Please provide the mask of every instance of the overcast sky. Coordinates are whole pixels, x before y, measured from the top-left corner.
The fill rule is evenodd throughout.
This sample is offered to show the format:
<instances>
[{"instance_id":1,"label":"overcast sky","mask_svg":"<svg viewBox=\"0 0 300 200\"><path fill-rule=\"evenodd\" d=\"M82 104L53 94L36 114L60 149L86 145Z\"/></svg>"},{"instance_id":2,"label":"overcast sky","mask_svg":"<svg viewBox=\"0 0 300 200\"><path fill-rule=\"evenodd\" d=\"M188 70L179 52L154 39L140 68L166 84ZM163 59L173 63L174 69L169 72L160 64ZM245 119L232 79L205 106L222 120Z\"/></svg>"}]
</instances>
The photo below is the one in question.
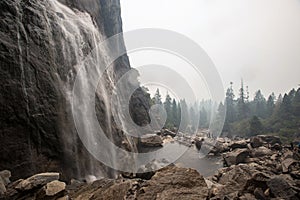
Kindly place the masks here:
<instances>
[{"instance_id":1,"label":"overcast sky","mask_svg":"<svg viewBox=\"0 0 300 200\"><path fill-rule=\"evenodd\" d=\"M242 77L246 85L250 86L249 87L251 97L257 89L262 89L263 94L266 96L273 92L277 95L289 91L292 87L296 88L300 82L300 0L181 0L121 0L122 12L123 28L125 32L135 29L144 28L158 28L169 29L185 35L197 42L207 53L214 63L221 76L225 89L229 86L230 80L234 83L236 95ZM137 59L150 59L146 55L138 57L129 55L131 63L135 63Z\"/></svg>"}]
</instances>

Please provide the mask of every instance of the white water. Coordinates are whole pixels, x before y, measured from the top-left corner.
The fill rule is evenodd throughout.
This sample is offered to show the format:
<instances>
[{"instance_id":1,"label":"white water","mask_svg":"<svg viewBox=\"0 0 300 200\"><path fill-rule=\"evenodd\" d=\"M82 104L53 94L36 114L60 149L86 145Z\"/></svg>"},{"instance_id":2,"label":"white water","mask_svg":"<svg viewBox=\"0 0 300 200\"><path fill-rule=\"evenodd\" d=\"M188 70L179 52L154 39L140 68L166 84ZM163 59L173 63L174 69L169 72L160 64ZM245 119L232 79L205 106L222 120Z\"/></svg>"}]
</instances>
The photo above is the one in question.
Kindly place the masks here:
<instances>
[{"instance_id":1,"label":"white water","mask_svg":"<svg viewBox=\"0 0 300 200\"><path fill-rule=\"evenodd\" d=\"M19 53L19 61L21 72L21 79L22 89L24 94L24 98L26 102L26 110L28 117L29 115L29 102L27 90L26 85L26 80L24 68L23 55L23 48L21 42L21 30L24 34L27 41L27 36L25 31L22 31L22 29L24 29L22 22L22 18L23 18L21 11L21 8L20 1L19 1L16 7L17 13L16 22L17 20L17 42Z\"/></svg>"},{"instance_id":2,"label":"white water","mask_svg":"<svg viewBox=\"0 0 300 200\"><path fill-rule=\"evenodd\" d=\"M114 83L114 70L108 67L104 77L100 78L100 75L106 70L106 66L111 62L109 47L98 45L107 38L101 33L88 13L73 10L55 0L37 1L36 6L41 9L41 17L40 22L45 24L39 24L45 29L40 32L45 35L45 42L49 42L48 57L50 63L56 63L51 67L57 72L55 77L50 77L59 83L59 88L64 95L65 99L58 107L61 117L60 126L66 155L72 155L74 160L76 160L77 177L87 177L86 179L93 180L105 176L103 169L91 156L87 157L83 157L82 150L78 148L78 136L73 128L70 128L70 124L74 123L71 110L75 106L78 114L84 116L89 116L94 112L95 108L87 105L92 100L87 97L91 96L89 88L93 85L94 80L99 80L96 92L96 96L103 100L104 104L106 127L104 131L109 140L113 142L112 131L110 94ZM28 91L31 92L26 87L26 83L31 83L35 77L28 77L24 66L24 59L29 59L28 39L22 23L22 1L20 0L16 3L17 14L16 18L17 26L17 44L18 46L22 88L26 104L26 111L28 116L37 114L35 108L29 107L29 100ZM88 141L87 150L91 149L100 144L95 144L97 140L97 134L91 121L86 118L81 121L79 125L80 129L87 135ZM115 149L105 149L106 157L111 160L112 166L116 166L116 153ZM80 89L73 93L73 88L75 80L79 83ZM74 105L72 98L80 99L80 102ZM128 138L128 142L133 146L131 143L131 138ZM30 99L31 102L34 106L35 101ZM81 75L77 77L79 70Z\"/></svg>"},{"instance_id":3,"label":"white water","mask_svg":"<svg viewBox=\"0 0 300 200\"><path fill-rule=\"evenodd\" d=\"M88 97L91 95L88 88L91 87L92 80L98 79L100 74L104 70L106 65L109 61L109 58L103 57L109 55L108 50L98 45L106 38L98 30L89 14L77 11L74 11L55 0L51 0L50 4L57 15L55 15L55 19L62 30L63 38L60 42L63 49L63 56L67 63L74 63L73 67L70 69L67 82L64 86L64 90L67 95L67 100L72 108L72 99L74 95L82 101L81 105L76 105L81 115L90 115L94 111L87 105ZM97 95L101 96L104 101L106 114L107 128L106 133L112 140L110 99L109 97L108 86L113 86L113 77L111 77L113 73L109 71L107 80L104 78L100 78L97 90ZM94 146L96 140L91 122L86 119L81 122L80 126L88 136L88 142L89 146ZM89 169L81 169L79 173L80 175L83 171L86 175L91 174L87 177L94 177L99 178L103 176L101 169L96 166L94 162L90 159ZM77 145L78 136L74 134L72 138L65 138L66 142L66 148L70 145ZM81 89L72 95L73 86L75 78L79 81ZM114 163L115 161L115 153L112 149L110 152L110 157ZM83 70L83 76L74 77L74 76L79 70ZM80 168L81 157L77 157L77 168ZM75 147L75 154L78 156L77 147ZM87 49L89 50L88 54L84 51Z\"/></svg>"}]
</instances>

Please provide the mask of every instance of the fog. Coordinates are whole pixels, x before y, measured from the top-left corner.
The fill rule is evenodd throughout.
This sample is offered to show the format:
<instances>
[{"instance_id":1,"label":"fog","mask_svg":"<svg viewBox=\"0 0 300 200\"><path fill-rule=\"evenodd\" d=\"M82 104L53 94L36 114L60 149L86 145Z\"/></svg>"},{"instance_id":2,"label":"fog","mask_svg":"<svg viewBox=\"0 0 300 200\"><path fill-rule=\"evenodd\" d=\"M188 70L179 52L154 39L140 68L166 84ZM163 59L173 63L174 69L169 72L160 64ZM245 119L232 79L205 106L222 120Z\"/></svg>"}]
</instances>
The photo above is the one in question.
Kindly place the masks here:
<instances>
[{"instance_id":1,"label":"fog","mask_svg":"<svg viewBox=\"0 0 300 200\"><path fill-rule=\"evenodd\" d=\"M144 28L159 28L168 29L178 32L187 36L199 44L206 52L213 61L220 75L225 88L227 88L232 80L234 84L235 93L237 96L241 78L249 88L251 98L257 89L261 89L265 97L272 92L276 94L287 92L293 87L298 87L300 70L300 0L294 0L189 0L185 1L179 0L154 0L150 1L146 0L121 0L122 12L123 28L125 32L135 29ZM151 62L151 56L146 54L138 56L128 54L133 67L137 67L135 63L140 63L141 60ZM175 61L170 67L178 67Z\"/></svg>"}]
</instances>

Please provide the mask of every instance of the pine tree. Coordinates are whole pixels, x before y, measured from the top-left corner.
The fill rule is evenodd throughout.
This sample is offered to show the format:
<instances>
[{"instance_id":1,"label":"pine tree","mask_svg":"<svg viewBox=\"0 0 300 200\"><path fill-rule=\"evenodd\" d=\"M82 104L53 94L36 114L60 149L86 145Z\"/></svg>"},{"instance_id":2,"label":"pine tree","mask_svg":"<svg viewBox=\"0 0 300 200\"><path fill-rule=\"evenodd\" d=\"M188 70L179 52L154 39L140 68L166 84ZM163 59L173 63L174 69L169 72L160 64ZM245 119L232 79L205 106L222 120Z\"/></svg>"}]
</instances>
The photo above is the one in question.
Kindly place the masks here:
<instances>
[{"instance_id":1,"label":"pine tree","mask_svg":"<svg viewBox=\"0 0 300 200\"><path fill-rule=\"evenodd\" d=\"M158 87L154 96L154 100L155 104L162 104L162 100Z\"/></svg>"},{"instance_id":2,"label":"pine tree","mask_svg":"<svg viewBox=\"0 0 300 200\"><path fill-rule=\"evenodd\" d=\"M300 88L298 88L298 89L295 93L295 95L293 99L292 104L293 113L296 117L300 117Z\"/></svg>"},{"instance_id":3,"label":"pine tree","mask_svg":"<svg viewBox=\"0 0 300 200\"><path fill-rule=\"evenodd\" d=\"M248 111L245 101L245 94L244 89L243 80L241 80L241 85L239 97L237 106L238 112L238 118L241 119L245 119L248 115L249 114Z\"/></svg>"},{"instance_id":4,"label":"pine tree","mask_svg":"<svg viewBox=\"0 0 300 200\"><path fill-rule=\"evenodd\" d=\"M168 128L172 128L173 126L173 116L172 114L171 103L172 105L171 100L172 100L169 94L167 92L166 98L164 103L164 107L167 115L166 125Z\"/></svg>"},{"instance_id":5,"label":"pine tree","mask_svg":"<svg viewBox=\"0 0 300 200\"><path fill-rule=\"evenodd\" d=\"M267 106L266 111L267 109L266 113L267 111L267 117L268 117L272 116L275 106L275 96L273 92L268 98L267 102Z\"/></svg>"},{"instance_id":6,"label":"pine tree","mask_svg":"<svg viewBox=\"0 0 300 200\"><path fill-rule=\"evenodd\" d=\"M172 122L174 126L178 128L179 124L178 115L178 111L177 104L175 99L173 99L172 104L172 114L173 120Z\"/></svg>"},{"instance_id":7,"label":"pine tree","mask_svg":"<svg viewBox=\"0 0 300 200\"><path fill-rule=\"evenodd\" d=\"M292 107L291 102L292 104L291 96L287 94L285 94L283 98L282 102L280 106L279 113L279 117L282 119L286 119L290 118L290 114L292 110Z\"/></svg>"},{"instance_id":8,"label":"pine tree","mask_svg":"<svg viewBox=\"0 0 300 200\"><path fill-rule=\"evenodd\" d=\"M230 123L234 121L235 121L235 116L234 99L235 95L234 94L232 85L234 84L231 81L230 83L230 88L227 89L225 102L226 108L226 118L225 123Z\"/></svg>"},{"instance_id":9,"label":"pine tree","mask_svg":"<svg viewBox=\"0 0 300 200\"><path fill-rule=\"evenodd\" d=\"M181 112L181 107L180 100L177 105L177 127L179 131L179 128L181 124L182 119Z\"/></svg>"},{"instance_id":10,"label":"pine tree","mask_svg":"<svg viewBox=\"0 0 300 200\"><path fill-rule=\"evenodd\" d=\"M180 131L183 132L187 132L185 133L189 132L188 127L190 119L189 118L189 110L186 102L185 99L184 99L180 101L180 112L181 116Z\"/></svg>"},{"instance_id":11,"label":"pine tree","mask_svg":"<svg viewBox=\"0 0 300 200\"><path fill-rule=\"evenodd\" d=\"M262 94L260 90L258 90L255 94L254 101L253 99L254 107L254 114L258 116L259 117L263 118L267 116L267 111L266 109L267 105L266 100Z\"/></svg>"},{"instance_id":12,"label":"pine tree","mask_svg":"<svg viewBox=\"0 0 300 200\"><path fill-rule=\"evenodd\" d=\"M192 105L189 110L189 117L190 121L189 119L189 124L191 128L191 131L194 132L195 132L198 127L196 127L198 123L197 120L198 116L197 118L197 114L195 109Z\"/></svg>"},{"instance_id":13,"label":"pine tree","mask_svg":"<svg viewBox=\"0 0 300 200\"><path fill-rule=\"evenodd\" d=\"M262 124L260 120L257 116L253 116L250 121L249 124L250 122L250 136L258 135L262 133L263 132L263 128Z\"/></svg>"},{"instance_id":14,"label":"pine tree","mask_svg":"<svg viewBox=\"0 0 300 200\"><path fill-rule=\"evenodd\" d=\"M199 127L202 128L208 128L208 116L207 112L203 106L200 111L199 123Z\"/></svg>"}]
</instances>

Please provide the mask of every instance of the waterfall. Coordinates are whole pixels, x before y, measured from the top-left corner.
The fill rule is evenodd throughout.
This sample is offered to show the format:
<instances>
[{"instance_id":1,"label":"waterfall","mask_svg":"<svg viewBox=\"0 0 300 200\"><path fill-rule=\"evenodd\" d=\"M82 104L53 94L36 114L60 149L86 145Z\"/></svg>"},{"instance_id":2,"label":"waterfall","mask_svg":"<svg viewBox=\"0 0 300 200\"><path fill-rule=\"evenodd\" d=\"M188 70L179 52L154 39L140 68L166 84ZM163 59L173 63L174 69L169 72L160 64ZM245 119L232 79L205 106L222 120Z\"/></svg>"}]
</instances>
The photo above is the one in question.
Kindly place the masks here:
<instances>
[{"instance_id":1,"label":"waterfall","mask_svg":"<svg viewBox=\"0 0 300 200\"><path fill-rule=\"evenodd\" d=\"M56 14L53 16L55 21L59 26L62 32L62 39L60 42L64 59L67 64L71 64L68 74L67 79L63 84L63 86L67 101L70 107L74 106L71 101L75 94L82 101L80 105L76 105L81 115L88 115L94 112L90 108L86 106L87 97L90 95L87 88L90 87L92 80L89 79L92 73L92 79L98 79L101 74L110 60L108 50L98 45L106 38L100 32L90 15L87 13L71 9L55 0L51 0L49 3ZM104 100L107 127L106 134L111 141L113 139L112 134L111 114L109 88L113 86L113 70L108 70L105 77L100 78L96 94ZM88 142L90 146L93 146L96 140L92 126L88 120L84 120L80 125L84 130L85 134L88 134L89 141ZM79 174L83 174L96 176L96 178L103 176L102 171L96 166L94 162L90 159L89 169L80 169ZM69 138L65 138L65 145L67 149L70 145L77 145L78 136L75 133ZM82 89L76 93L72 93L75 77ZM75 151L77 163L77 168L80 168L81 159L78 155L78 150L75 146ZM115 152L111 150L111 157L114 163L115 161ZM83 76L75 76L79 70L83 70ZM51 21L49 18L47 21ZM52 30L53 32L57 30Z\"/></svg>"},{"instance_id":2,"label":"waterfall","mask_svg":"<svg viewBox=\"0 0 300 200\"><path fill-rule=\"evenodd\" d=\"M29 103L27 90L26 87L26 80L24 68L23 57L23 48L21 43L21 30L23 34L24 33L27 42L27 36L25 31L22 31L24 28L22 22L22 18L21 7L20 2L21 4L21 0L17 2L16 11L17 9L16 23L17 21L17 42L19 53L19 62L21 73L21 79L22 89L24 94L24 98L26 103L26 110L28 117L29 115L29 107L28 103Z\"/></svg>"}]
</instances>

